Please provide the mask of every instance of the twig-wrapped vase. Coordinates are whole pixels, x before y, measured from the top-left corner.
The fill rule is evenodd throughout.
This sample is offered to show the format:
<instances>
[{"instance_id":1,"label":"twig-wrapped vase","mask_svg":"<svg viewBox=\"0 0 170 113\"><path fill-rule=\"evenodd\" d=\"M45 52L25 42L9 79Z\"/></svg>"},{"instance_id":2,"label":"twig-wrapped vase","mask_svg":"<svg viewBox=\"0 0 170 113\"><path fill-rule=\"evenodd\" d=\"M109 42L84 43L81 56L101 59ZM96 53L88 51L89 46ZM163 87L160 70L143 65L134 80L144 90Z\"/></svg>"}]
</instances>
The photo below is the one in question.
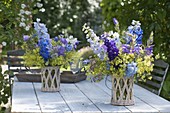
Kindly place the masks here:
<instances>
[{"instance_id":1,"label":"twig-wrapped vase","mask_svg":"<svg viewBox=\"0 0 170 113\"><path fill-rule=\"evenodd\" d=\"M111 104L114 105L134 105L134 101L133 88L134 80L133 82L133 77L128 78L124 77L116 77L112 76L112 95Z\"/></svg>"},{"instance_id":2,"label":"twig-wrapped vase","mask_svg":"<svg viewBox=\"0 0 170 113\"><path fill-rule=\"evenodd\" d=\"M41 83L42 81L41 91L49 92L53 92L60 91L60 67L56 66L57 67L48 67L42 68L41 73L42 73L41 76Z\"/></svg>"}]
</instances>

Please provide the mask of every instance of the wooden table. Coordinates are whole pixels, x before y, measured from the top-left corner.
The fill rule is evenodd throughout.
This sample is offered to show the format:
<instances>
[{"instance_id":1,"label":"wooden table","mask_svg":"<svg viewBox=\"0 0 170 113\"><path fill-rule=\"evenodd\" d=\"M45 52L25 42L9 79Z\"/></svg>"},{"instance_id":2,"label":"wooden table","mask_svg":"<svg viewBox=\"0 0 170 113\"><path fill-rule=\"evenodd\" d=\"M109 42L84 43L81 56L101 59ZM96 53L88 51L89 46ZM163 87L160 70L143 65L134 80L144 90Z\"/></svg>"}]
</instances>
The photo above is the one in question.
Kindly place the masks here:
<instances>
[{"instance_id":1,"label":"wooden table","mask_svg":"<svg viewBox=\"0 0 170 113\"><path fill-rule=\"evenodd\" d=\"M138 113L146 112L148 113L152 112L157 113L159 112L164 113L170 113L170 102L136 85L134 86L135 94L135 105L131 106L114 106L110 104L111 96L111 92L104 84L104 80L99 83L92 83L88 81L83 81L78 83L72 84L61 84L61 90L62 91L53 93L41 92L40 87L41 89L41 84L39 83L23 82L15 82L13 86L12 109L12 113L21 113L25 112L36 113L53 113L51 112L60 113L84 113L88 112L95 113L102 113L100 112L109 113L113 113L117 112L126 113L131 113L129 112Z\"/></svg>"}]
</instances>

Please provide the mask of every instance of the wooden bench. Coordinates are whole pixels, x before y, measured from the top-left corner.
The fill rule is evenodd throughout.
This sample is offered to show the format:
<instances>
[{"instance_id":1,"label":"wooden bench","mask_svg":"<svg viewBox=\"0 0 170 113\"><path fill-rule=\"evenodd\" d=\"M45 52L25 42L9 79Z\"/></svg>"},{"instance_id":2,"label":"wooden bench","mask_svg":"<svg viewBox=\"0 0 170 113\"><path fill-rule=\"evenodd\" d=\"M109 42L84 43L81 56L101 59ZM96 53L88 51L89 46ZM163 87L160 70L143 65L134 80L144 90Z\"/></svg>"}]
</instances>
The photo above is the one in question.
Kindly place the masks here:
<instances>
[{"instance_id":1,"label":"wooden bench","mask_svg":"<svg viewBox=\"0 0 170 113\"><path fill-rule=\"evenodd\" d=\"M147 79L146 82L138 81L137 84L156 94L159 95L160 95L163 85L164 81L166 77L167 71L168 73L169 64L165 62L162 60L158 60L154 61L154 67L153 71L150 76L153 78L151 80Z\"/></svg>"}]
</instances>

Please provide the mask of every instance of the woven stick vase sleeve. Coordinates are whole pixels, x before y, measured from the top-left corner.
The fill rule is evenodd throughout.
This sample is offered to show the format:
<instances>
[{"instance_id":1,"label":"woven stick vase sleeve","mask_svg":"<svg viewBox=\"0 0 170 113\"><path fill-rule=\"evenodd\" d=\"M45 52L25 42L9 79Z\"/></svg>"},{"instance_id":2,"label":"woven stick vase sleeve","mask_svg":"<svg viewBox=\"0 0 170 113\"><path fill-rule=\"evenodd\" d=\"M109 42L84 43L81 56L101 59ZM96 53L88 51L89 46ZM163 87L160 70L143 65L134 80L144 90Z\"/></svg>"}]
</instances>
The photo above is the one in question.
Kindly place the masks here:
<instances>
[{"instance_id":1,"label":"woven stick vase sleeve","mask_svg":"<svg viewBox=\"0 0 170 113\"><path fill-rule=\"evenodd\" d=\"M58 67L46 67L41 70L41 83L42 81L41 91L48 92L53 92L60 91L60 67L56 66Z\"/></svg>"},{"instance_id":2,"label":"woven stick vase sleeve","mask_svg":"<svg viewBox=\"0 0 170 113\"><path fill-rule=\"evenodd\" d=\"M111 104L114 105L134 105L134 99L133 90L133 86L134 82L133 81L133 77L128 78L122 77L123 78L119 78L112 76L112 93Z\"/></svg>"}]
</instances>

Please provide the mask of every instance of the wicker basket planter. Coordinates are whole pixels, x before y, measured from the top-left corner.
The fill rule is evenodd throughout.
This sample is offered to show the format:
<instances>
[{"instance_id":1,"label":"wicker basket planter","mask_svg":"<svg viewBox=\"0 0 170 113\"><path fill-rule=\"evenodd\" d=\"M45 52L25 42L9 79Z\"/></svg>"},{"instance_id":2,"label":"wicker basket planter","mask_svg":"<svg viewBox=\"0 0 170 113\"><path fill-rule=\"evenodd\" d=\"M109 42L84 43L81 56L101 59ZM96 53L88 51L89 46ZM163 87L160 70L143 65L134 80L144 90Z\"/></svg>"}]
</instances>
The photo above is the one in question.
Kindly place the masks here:
<instances>
[{"instance_id":1,"label":"wicker basket planter","mask_svg":"<svg viewBox=\"0 0 170 113\"><path fill-rule=\"evenodd\" d=\"M57 65L57 67L48 67L42 68L41 73L41 82L42 84L41 91L49 92L53 92L60 91L60 69Z\"/></svg>"},{"instance_id":2,"label":"wicker basket planter","mask_svg":"<svg viewBox=\"0 0 170 113\"><path fill-rule=\"evenodd\" d=\"M133 81L133 77L127 78L121 77L123 78L117 78L113 76L112 77L112 95L111 104L114 105L134 105L134 99L133 90L133 86L134 82Z\"/></svg>"}]
</instances>

